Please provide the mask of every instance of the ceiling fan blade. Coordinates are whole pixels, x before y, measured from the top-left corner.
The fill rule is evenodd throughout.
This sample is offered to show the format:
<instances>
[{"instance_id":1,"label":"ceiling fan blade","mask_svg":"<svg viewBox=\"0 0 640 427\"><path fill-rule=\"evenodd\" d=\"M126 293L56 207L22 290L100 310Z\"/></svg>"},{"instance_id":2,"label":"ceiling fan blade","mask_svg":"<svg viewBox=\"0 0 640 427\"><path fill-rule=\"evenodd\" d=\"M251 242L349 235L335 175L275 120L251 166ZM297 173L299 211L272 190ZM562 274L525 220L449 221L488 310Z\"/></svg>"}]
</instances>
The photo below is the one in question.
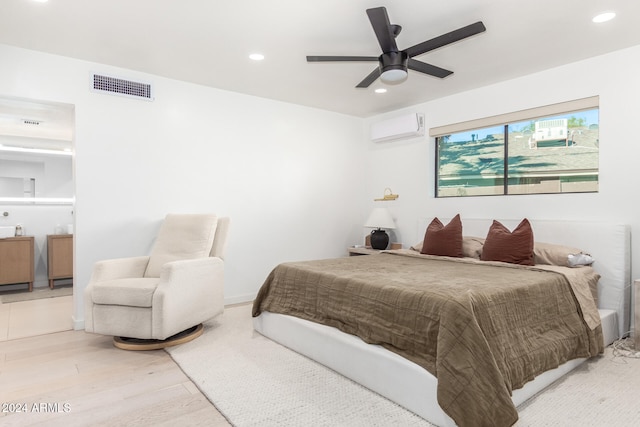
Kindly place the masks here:
<instances>
[{"instance_id":1,"label":"ceiling fan blade","mask_svg":"<svg viewBox=\"0 0 640 427\"><path fill-rule=\"evenodd\" d=\"M446 77L454 72L429 64L410 58L409 58L407 67L412 70L416 71L437 77L442 78Z\"/></svg>"},{"instance_id":2,"label":"ceiling fan blade","mask_svg":"<svg viewBox=\"0 0 640 427\"><path fill-rule=\"evenodd\" d=\"M405 50L410 58L441 47L458 41L485 31L486 29L482 21L477 22L442 35L421 43L415 45Z\"/></svg>"},{"instance_id":3,"label":"ceiling fan blade","mask_svg":"<svg viewBox=\"0 0 640 427\"><path fill-rule=\"evenodd\" d=\"M370 61L379 61L379 57L359 56L307 56L307 62L325 62L348 61L359 62Z\"/></svg>"},{"instance_id":4,"label":"ceiling fan blade","mask_svg":"<svg viewBox=\"0 0 640 427\"><path fill-rule=\"evenodd\" d=\"M377 8L367 9L366 11L372 26L381 48L384 53L393 52L397 52L398 50L393 31L391 27L387 12L385 7L379 7Z\"/></svg>"},{"instance_id":5,"label":"ceiling fan blade","mask_svg":"<svg viewBox=\"0 0 640 427\"><path fill-rule=\"evenodd\" d=\"M379 78L380 74L380 68L378 67L375 69L356 86L358 88L366 88L370 86L375 80Z\"/></svg>"}]
</instances>

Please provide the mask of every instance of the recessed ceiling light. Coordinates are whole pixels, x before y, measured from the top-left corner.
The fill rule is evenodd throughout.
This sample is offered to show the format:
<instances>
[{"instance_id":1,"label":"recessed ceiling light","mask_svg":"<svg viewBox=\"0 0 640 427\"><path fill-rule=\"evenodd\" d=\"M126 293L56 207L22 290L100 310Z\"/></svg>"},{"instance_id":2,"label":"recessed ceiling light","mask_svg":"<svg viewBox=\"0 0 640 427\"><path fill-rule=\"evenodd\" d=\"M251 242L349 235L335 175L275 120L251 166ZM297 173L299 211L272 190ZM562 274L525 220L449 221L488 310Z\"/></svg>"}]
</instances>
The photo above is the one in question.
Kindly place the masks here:
<instances>
[{"instance_id":1,"label":"recessed ceiling light","mask_svg":"<svg viewBox=\"0 0 640 427\"><path fill-rule=\"evenodd\" d=\"M260 61L264 59L264 55L258 53L254 53L249 55L249 58L255 61Z\"/></svg>"},{"instance_id":2,"label":"recessed ceiling light","mask_svg":"<svg viewBox=\"0 0 640 427\"><path fill-rule=\"evenodd\" d=\"M376 90L375 88L375 93L379 93L379 94L388 92L386 88L377 88Z\"/></svg>"},{"instance_id":3,"label":"recessed ceiling light","mask_svg":"<svg viewBox=\"0 0 640 427\"><path fill-rule=\"evenodd\" d=\"M615 12L603 12L593 17L592 21L595 23L601 23L606 22L612 19L616 16Z\"/></svg>"}]
</instances>

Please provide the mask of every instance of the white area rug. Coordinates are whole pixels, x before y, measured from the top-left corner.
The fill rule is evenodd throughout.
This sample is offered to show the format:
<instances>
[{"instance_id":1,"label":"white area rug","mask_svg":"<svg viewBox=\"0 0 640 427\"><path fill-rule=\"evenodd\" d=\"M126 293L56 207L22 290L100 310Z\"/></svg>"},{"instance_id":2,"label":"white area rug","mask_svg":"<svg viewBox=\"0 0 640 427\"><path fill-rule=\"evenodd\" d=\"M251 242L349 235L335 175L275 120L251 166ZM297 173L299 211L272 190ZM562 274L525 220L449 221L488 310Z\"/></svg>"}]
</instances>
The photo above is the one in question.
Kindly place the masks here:
<instances>
[{"instance_id":1,"label":"white area rug","mask_svg":"<svg viewBox=\"0 0 640 427\"><path fill-rule=\"evenodd\" d=\"M313 361L281 346L253 331L250 304L226 309L224 315L206 324L203 336L187 344L167 349L175 361L226 418L235 426L364 426L432 426L428 422L401 407ZM610 347L604 356L585 363L575 371L519 407L520 419L515 426L640 426L640 359L613 357Z\"/></svg>"},{"instance_id":2,"label":"white area rug","mask_svg":"<svg viewBox=\"0 0 640 427\"><path fill-rule=\"evenodd\" d=\"M603 356L592 358L517 408L521 417L516 427L532 426L608 426L623 427L640 426L640 352L634 351L632 342L628 339L613 345L617 348L607 347Z\"/></svg>"}]
</instances>

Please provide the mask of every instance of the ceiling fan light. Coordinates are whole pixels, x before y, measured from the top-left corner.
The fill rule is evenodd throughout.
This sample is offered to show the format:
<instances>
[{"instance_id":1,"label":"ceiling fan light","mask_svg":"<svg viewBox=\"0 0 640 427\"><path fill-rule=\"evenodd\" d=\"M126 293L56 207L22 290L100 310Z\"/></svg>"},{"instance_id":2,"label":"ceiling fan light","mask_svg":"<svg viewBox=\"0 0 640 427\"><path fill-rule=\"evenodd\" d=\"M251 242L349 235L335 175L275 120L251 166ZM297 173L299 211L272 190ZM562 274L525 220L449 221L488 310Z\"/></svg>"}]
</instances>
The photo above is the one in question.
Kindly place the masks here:
<instances>
[{"instance_id":1,"label":"ceiling fan light","mask_svg":"<svg viewBox=\"0 0 640 427\"><path fill-rule=\"evenodd\" d=\"M402 69L391 69L383 72L380 77L381 81L388 84L397 84L402 82L406 80L408 76L407 71Z\"/></svg>"}]
</instances>

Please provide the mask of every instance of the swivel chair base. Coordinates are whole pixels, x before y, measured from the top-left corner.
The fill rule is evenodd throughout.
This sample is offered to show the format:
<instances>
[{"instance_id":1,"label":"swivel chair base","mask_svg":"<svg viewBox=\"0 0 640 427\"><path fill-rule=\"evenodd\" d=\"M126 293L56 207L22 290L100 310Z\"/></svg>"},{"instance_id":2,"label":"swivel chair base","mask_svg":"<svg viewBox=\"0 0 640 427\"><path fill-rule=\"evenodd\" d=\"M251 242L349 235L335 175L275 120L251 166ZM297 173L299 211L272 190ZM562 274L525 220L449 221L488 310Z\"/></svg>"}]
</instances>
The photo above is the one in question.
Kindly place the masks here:
<instances>
[{"instance_id":1,"label":"swivel chair base","mask_svg":"<svg viewBox=\"0 0 640 427\"><path fill-rule=\"evenodd\" d=\"M203 325L199 324L176 334L164 340L130 338L126 337L114 337L114 346L121 349L126 350L141 351L161 349L185 343L193 340L203 334Z\"/></svg>"}]
</instances>

